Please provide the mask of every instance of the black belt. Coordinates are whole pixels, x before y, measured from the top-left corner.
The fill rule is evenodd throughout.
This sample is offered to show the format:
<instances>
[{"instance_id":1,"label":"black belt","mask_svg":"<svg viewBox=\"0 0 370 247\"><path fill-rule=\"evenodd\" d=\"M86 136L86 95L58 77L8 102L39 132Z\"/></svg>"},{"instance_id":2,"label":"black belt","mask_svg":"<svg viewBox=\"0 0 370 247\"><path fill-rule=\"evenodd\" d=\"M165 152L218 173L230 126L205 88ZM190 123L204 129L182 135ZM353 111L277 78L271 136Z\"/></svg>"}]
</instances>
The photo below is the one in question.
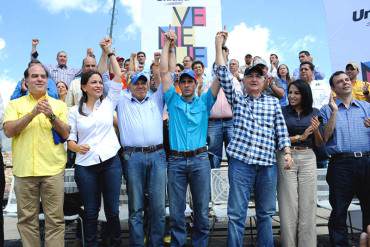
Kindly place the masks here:
<instances>
[{"instance_id":1,"label":"black belt","mask_svg":"<svg viewBox=\"0 0 370 247\"><path fill-rule=\"evenodd\" d=\"M163 148L163 144L157 144L159 145L155 145L144 147L133 147L127 146L123 148L124 152L137 152L150 153L154 152Z\"/></svg>"},{"instance_id":2,"label":"black belt","mask_svg":"<svg viewBox=\"0 0 370 247\"><path fill-rule=\"evenodd\" d=\"M228 121L234 119L231 117L227 118L209 118L209 121Z\"/></svg>"},{"instance_id":3,"label":"black belt","mask_svg":"<svg viewBox=\"0 0 370 247\"><path fill-rule=\"evenodd\" d=\"M366 152L360 152L344 153L340 153L332 154L331 157L332 159L349 158L355 158L370 157L370 151Z\"/></svg>"},{"instance_id":4,"label":"black belt","mask_svg":"<svg viewBox=\"0 0 370 247\"><path fill-rule=\"evenodd\" d=\"M170 155L181 157L187 158L192 157L193 157L199 154L207 151L207 147L202 147L195 150L187 151L182 151L170 150Z\"/></svg>"}]
</instances>

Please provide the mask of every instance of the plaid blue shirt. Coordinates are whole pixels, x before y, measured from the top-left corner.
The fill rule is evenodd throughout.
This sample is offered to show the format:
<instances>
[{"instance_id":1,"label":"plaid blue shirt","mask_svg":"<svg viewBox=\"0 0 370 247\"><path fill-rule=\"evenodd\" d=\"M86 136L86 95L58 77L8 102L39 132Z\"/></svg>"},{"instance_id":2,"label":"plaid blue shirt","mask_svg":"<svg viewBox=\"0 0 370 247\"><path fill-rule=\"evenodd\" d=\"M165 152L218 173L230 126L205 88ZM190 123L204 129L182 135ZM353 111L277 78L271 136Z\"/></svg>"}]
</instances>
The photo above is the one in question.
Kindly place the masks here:
<instances>
[{"instance_id":1,"label":"plaid blue shirt","mask_svg":"<svg viewBox=\"0 0 370 247\"><path fill-rule=\"evenodd\" d=\"M275 153L277 146L279 150L290 146L290 142L287 129L279 102L277 98L262 94L259 98L254 98L249 95L245 95L237 91L233 88L232 75L226 66L214 66L214 72L219 79L227 99L233 110L234 128L233 135L227 149L228 154L232 157L248 164L254 164L263 166L276 164L276 157Z\"/></svg>"}]
</instances>

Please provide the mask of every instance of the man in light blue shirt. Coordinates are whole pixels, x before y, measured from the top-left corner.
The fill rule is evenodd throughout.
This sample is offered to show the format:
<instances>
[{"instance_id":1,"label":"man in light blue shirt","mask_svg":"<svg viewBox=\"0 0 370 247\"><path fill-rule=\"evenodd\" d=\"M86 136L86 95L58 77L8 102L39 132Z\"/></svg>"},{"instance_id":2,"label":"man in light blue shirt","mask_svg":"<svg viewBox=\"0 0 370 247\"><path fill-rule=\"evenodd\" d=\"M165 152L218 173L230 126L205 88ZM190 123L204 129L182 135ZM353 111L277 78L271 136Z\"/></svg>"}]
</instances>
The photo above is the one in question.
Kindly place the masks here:
<instances>
[{"instance_id":1,"label":"man in light blue shirt","mask_svg":"<svg viewBox=\"0 0 370 247\"><path fill-rule=\"evenodd\" d=\"M183 71L180 75L179 80L179 85L181 92L181 96L176 93L169 68L175 68L175 57L174 46L176 39L176 35L171 31L165 34L165 41L160 61L160 69L165 99L168 108L169 122L170 153L168 171L168 185L170 208L171 246L184 246L186 242L186 233L184 212L186 207L186 192L189 184L193 201L194 219L194 227L192 233L192 240L193 246L207 246L209 230L208 209L210 194L210 165L206 145L208 121L209 114L217 96L220 86L218 81L213 83L209 90L198 97L196 94L197 83L194 71L188 69ZM215 40L220 43L223 43L224 37L219 33Z\"/></svg>"},{"instance_id":2,"label":"man in light blue shirt","mask_svg":"<svg viewBox=\"0 0 370 247\"><path fill-rule=\"evenodd\" d=\"M162 116L164 103L162 85L154 94L148 95L149 83L146 73L140 72L132 76L128 91L126 91L122 94L117 107L118 119L118 125L120 133L120 141L123 148L123 169L127 184L129 211L129 246L144 246L144 241L143 214L145 193L148 193L148 215L149 219L148 232L148 246L163 246L163 240L165 228L165 200L167 164L165 160L165 153L163 147L163 134L162 130L163 126Z\"/></svg>"},{"instance_id":3,"label":"man in light blue shirt","mask_svg":"<svg viewBox=\"0 0 370 247\"><path fill-rule=\"evenodd\" d=\"M360 201L362 212L362 223L363 231L366 232L367 227L370 223L370 120L370 103L354 99L352 95L352 84L350 78L342 71L337 71L331 77L329 81L332 89L335 93L337 98L335 101L332 94L328 105L323 106L320 113L323 118L324 128L324 139L328 152L331 156L327 173L327 179L329 186L329 199L332 209L328 224L331 246L348 246L347 228L346 221L348 208L355 194Z\"/></svg>"}]
</instances>

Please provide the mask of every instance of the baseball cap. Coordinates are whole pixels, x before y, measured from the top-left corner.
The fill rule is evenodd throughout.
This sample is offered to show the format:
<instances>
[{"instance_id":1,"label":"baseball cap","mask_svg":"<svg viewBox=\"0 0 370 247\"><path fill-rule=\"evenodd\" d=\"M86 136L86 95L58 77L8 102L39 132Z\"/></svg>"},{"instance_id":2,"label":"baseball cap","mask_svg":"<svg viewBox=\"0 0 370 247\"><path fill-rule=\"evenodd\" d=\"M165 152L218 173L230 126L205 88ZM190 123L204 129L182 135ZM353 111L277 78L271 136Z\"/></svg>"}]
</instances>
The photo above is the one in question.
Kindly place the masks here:
<instances>
[{"instance_id":1,"label":"baseball cap","mask_svg":"<svg viewBox=\"0 0 370 247\"><path fill-rule=\"evenodd\" d=\"M190 69L185 69L184 71L180 73L179 78L179 80L180 82L183 77L187 76L195 80L196 80L196 77L194 71Z\"/></svg>"},{"instance_id":2,"label":"baseball cap","mask_svg":"<svg viewBox=\"0 0 370 247\"><path fill-rule=\"evenodd\" d=\"M352 66L355 70L359 71L359 67L357 63L350 61L352 62L348 62L346 66L346 69L348 66Z\"/></svg>"},{"instance_id":3,"label":"baseball cap","mask_svg":"<svg viewBox=\"0 0 370 247\"><path fill-rule=\"evenodd\" d=\"M261 76L263 76L263 71L261 67L260 67L258 63L257 65L255 65L251 67L246 69L244 73L244 76L248 76L249 75L253 72L255 72Z\"/></svg>"},{"instance_id":4,"label":"baseball cap","mask_svg":"<svg viewBox=\"0 0 370 247\"><path fill-rule=\"evenodd\" d=\"M137 73L131 76L131 83L135 84L140 79L145 80L147 82L149 79L146 73L144 72L139 72L141 73Z\"/></svg>"},{"instance_id":5,"label":"baseball cap","mask_svg":"<svg viewBox=\"0 0 370 247\"><path fill-rule=\"evenodd\" d=\"M124 61L124 58L119 56L115 58L117 59L116 60L119 62L120 61Z\"/></svg>"}]
</instances>

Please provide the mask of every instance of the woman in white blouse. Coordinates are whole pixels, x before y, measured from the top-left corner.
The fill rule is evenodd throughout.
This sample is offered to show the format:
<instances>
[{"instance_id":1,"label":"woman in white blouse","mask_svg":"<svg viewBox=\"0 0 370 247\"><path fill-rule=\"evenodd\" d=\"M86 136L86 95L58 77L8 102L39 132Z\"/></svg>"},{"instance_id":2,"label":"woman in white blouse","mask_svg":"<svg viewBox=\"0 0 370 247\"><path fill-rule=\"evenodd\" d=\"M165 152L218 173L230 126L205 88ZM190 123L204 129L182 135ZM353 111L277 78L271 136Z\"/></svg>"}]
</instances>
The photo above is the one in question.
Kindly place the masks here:
<instances>
[{"instance_id":1,"label":"woman in white blouse","mask_svg":"<svg viewBox=\"0 0 370 247\"><path fill-rule=\"evenodd\" d=\"M103 196L105 214L107 221L107 232L112 235L112 246L120 246L119 198L122 176L122 170L120 161L117 155L120 145L114 130L113 123L113 116L121 91L121 72L115 56L111 51L111 40L107 38L100 42L103 54L102 58L106 60L108 57L113 67L115 75L113 81L109 82L110 87L107 97L103 99L103 86L102 77L98 71L92 71L82 74L81 79L81 88L83 95L78 105L71 108L69 115L69 124L71 128L70 135L68 139L68 148L72 151L77 153L76 159L75 178L83 203L85 215L84 219L85 239L85 246L98 246L97 235L97 221L101 203L101 197Z\"/></svg>"}]
</instances>

